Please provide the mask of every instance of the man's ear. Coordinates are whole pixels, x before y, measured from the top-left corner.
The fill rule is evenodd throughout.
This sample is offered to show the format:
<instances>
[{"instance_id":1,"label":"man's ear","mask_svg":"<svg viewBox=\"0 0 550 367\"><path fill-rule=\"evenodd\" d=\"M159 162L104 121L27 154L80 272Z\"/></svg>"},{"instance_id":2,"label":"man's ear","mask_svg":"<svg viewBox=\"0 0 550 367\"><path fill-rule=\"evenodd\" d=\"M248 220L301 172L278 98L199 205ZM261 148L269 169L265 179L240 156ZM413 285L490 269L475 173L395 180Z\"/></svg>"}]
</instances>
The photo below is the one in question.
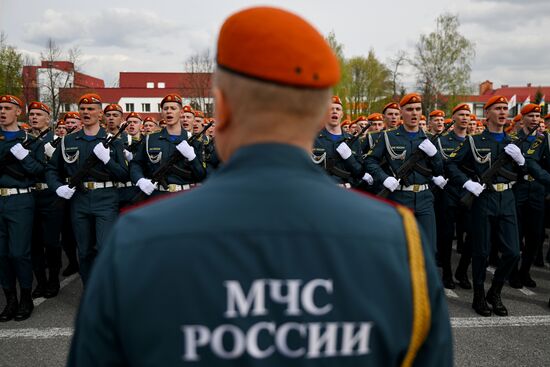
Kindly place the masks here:
<instances>
[{"instance_id":1,"label":"man's ear","mask_svg":"<svg viewBox=\"0 0 550 367\"><path fill-rule=\"evenodd\" d=\"M223 131L227 129L230 123L231 119L231 112L225 96L221 90L217 87L213 87L213 95L215 103L215 111L216 131L219 132Z\"/></svg>"}]
</instances>

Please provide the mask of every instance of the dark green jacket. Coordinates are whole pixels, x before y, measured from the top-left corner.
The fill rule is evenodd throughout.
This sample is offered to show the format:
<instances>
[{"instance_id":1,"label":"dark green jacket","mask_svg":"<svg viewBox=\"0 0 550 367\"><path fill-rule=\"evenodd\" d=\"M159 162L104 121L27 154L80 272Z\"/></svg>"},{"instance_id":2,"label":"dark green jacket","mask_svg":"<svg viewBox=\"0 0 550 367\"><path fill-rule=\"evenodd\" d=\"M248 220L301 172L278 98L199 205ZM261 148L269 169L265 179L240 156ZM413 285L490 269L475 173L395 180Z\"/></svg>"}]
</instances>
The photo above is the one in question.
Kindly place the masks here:
<instances>
[{"instance_id":1,"label":"dark green jacket","mask_svg":"<svg viewBox=\"0 0 550 367\"><path fill-rule=\"evenodd\" d=\"M46 170L46 180L50 189L54 191L59 187L66 184L66 180L74 175L84 164L87 158L93 154L93 148L98 144L107 138L106 131L101 127L99 131L91 141L84 138L85 134L83 130L64 136L62 140L54 152ZM123 153L123 146L120 139L116 139L110 149L110 159L106 165L99 161L93 168L85 181L105 182L107 181L124 182L128 180L128 170Z\"/></svg>"},{"instance_id":2,"label":"dark green jacket","mask_svg":"<svg viewBox=\"0 0 550 367\"><path fill-rule=\"evenodd\" d=\"M29 149L29 154L21 161L17 160L9 149L18 143L24 144L27 139L33 139L32 135L28 134L23 130L19 131L15 138L8 140L5 135L4 131L0 130L0 157L4 157L10 161L8 168L4 168L0 174L0 188L27 188L32 186L36 183L36 179L43 174L45 167L44 162L38 158L44 155L43 147L39 142L35 142ZM17 174L7 174L10 170L14 171L25 177L20 179Z\"/></svg>"},{"instance_id":3,"label":"dark green jacket","mask_svg":"<svg viewBox=\"0 0 550 367\"><path fill-rule=\"evenodd\" d=\"M278 144L259 144L241 148L201 187L131 212L120 219L96 262L79 311L68 366L181 366L186 359L197 366L399 366L410 342L412 317L411 280L402 219L394 207L339 187L311 162L309 155L297 147ZM432 319L427 339L417 357L416 366L451 366L453 346L445 296L431 256L425 256ZM348 218L360 218L369 226L358 226ZM318 340L323 334L329 339L328 345ZM357 344L349 341L352 335L359 335Z\"/></svg>"},{"instance_id":4,"label":"dark green jacket","mask_svg":"<svg viewBox=\"0 0 550 367\"><path fill-rule=\"evenodd\" d=\"M130 163L130 173L131 181L135 184L141 178L151 178L155 171L174 154L181 154L176 150L176 145L187 139L187 132L182 129L182 134L176 138L173 142L169 140L169 134L165 128L160 131L146 136L142 141L133 159ZM176 164L171 173L166 176L166 184L177 184L181 185L199 182L203 180L206 174L201 159L201 147L199 142L195 142L191 144L195 148L196 158L190 162L183 158Z\"/></svg>"},{"instance_id":5,"label":"dark green jacket","mask_svg":"<svg viewBox=\"0 0 550 367\"><path fill-rule=\"evenodd\" d=\"M436 146L441 156L445 166L447 165L450 159L450 155L457 149L464 140L459 137L452 131L450 131L441 136L437 139ZM450 201L454 206L458 205L461 198L465 195L467 191L463 188L453 183L449 182L444 189L445 194L447 195ZM447 177L447 173L445 173L446 179Z\"/></svg>"}]
</instances>

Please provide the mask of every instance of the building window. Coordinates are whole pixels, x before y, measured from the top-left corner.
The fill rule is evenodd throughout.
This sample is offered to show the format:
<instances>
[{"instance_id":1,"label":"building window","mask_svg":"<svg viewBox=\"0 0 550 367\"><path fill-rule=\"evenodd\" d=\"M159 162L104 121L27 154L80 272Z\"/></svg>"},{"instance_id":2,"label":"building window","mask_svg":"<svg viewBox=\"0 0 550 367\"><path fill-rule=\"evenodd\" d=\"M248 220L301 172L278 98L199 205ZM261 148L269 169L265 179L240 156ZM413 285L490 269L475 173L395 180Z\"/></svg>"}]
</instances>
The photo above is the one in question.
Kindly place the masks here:
<instances>
[{"instance_id":1,"label":"building window","mask_svg":"<svg viewBox=\"0 0 550 367\"><path fill-rule=\"evenodd\" d=\"M142 103L142 112L150 112L151 108L150 104L148 103Z\"/></svg>"},{"instance_id":2,"label":"building window","mask_svg":"<svg viewBox=\"0 0 550 367\"><path fill-rule=\"evenodd\" d=\"M126 112L134 112L134 104L132 103L126 103L125 105L126 109L125 107Z\"/></svg>"},{"instance_id":3,"label":"building window","mask_svg":"<svg viewBox=\"0 0 550 367\"><path fill-rule=\"evenodd\" d=\"M155 83L153 82L147 82L147 88L154 88Z\"/></svg>"},{"instance_id":4,"label":"building window","mask_svg":"<svg viewBox=\"0 0 550 367\"><path fill-rule=\"evenodd\" d=\"M64 106L64 112L68 112L71 111L71 104L67 103L65 103Z\"/></svg>"},{"instance_id":5,"label":"building window","mask_svg":"<svg viewBox=\"0 0 550 367\"><path fill-rule=\"evenodd\" d=\"M213 116L213 104L211 103L205 103L205 109L206 114L211 116L212 114Z\"/></svg>"},{"instance_id":6,"label":"building window","mask_svg":"<svg viewBox=\"0 0 550 367\"><path fill-rule=\"evenodd\" d=\"M160 88L165 88L165 83L163 82L158 82L157 87Z\"/></svg>"}]
</instances>

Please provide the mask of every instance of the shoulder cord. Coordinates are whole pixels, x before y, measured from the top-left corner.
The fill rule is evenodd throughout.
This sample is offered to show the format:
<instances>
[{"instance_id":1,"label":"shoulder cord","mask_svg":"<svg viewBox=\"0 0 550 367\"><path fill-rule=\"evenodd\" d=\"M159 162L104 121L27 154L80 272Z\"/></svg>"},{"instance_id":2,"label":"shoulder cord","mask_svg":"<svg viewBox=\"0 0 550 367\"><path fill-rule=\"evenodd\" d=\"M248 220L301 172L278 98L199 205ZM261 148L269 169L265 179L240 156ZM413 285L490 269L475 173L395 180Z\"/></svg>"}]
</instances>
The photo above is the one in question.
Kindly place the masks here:
<instances>
[{"instance_id":1,"label":"shoulder cord","mask_svg":"<svg viewBox=\"0 0 550 367\"><path fill-rule=\"evenodd\" d=\"M162 157L162 151L161 151L154 157L152 157L149 153L149 136L151 135L146 135L145 140L146 145L145 150L147 155L150 162L154 164L159 163Z\"/></svg>"},{"instance_id":2,"label":"shoulder cord","mask_svg":"<svg viewBox=\"0 0 550 367\"><path fill-rule=\"evenodd\" d=\"M399 154L395 153L395 152L391 146L387 132L384 131L384 140L385 138L386 149L389 155L392 160L404 160L406 155L406 150Z\"/></svg>"},{"instance_id":3,"label":"shoulder cord","mask_svg":"<svg viewBox=\"0 0 550 367\"><path fill-rule=\"evenodd\" d=\"M489 166L491 166L491 152L488 153L484 156L479 153L475 144L473 136L469 135L468 134L468 138L470 142L471 148L472 153L475 160L477 162L480 164L484 164L488 162L489 162Z\"/></svg>"},{"instance_id":4,"label":"shoulder cord","mask_svg":"<svg viewBox=\"0 0 550 367\"><path fill-rule=\"evenodd\" d=\"M78 149L74 155L70 156L66 153L65 148L65 136L63 136L61 140L61 150L63 158L66 163L71 164L78 160L80 151Z\"/></svg>"}]
</instances>

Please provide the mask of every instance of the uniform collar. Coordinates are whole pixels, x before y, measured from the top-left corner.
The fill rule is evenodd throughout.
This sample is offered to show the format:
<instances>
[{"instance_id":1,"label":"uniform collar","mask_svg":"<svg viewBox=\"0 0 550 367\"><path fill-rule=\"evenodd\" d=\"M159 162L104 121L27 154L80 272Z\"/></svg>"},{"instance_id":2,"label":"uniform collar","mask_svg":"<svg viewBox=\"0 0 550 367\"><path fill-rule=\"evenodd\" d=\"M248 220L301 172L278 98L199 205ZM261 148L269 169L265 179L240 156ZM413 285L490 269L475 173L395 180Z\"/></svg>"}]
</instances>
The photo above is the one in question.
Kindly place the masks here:
<instances>
[{"instance_id":1,"label":"uniform collar","mask_svg":"<svg viewBox=\"0 0 550 367\"><path fill-rule=\"evenodd\" d=\"M327 139L331 139L330 136L331 135L335 135L328 132L329 131L325 128L324 128L320 131L319 135ZM345 133L343 130L341 136L343 141L345 138L351 137L351 134Z\"/></svg>"},{"instance_id":2,"label":"uniform collar","mask_svg":"<svg viewBox=\"0 0 550 367\"><path fill-rule=\"evenodd\" d=\"M17 131L12 132L18 134L15 134L15 138L11 140L23 140L25 139L27 135L25 131L21 129ZM2 136L2 140L6 139L5 138L5 131L4 131L0 129L0 135Z\"/></svg>"},{"instance_id":3,"label":"uniform collar","mask_svg":"<svg viewBox=\"0 0 550 367\"><path fill-rule=\"evenodd\" d=\"M164 127L159 133L159 139L168 140L170 135L167 131L166 127L165 129ZM182 128L182 130L179 136L179 137L183 138L180 140L187 140L188 135L186 130Z\"/></svg>"},{"instance_id":4,"label":"uniform collar","mask_svg":"<svg viewBox=\"0 0 550 367\"><path fill-rule=\"evenodd\" d=\"M106 129L100 128L98 132L95 136L96 139L104 140L106 138L107 134L105 130ZM83 139L85 135L86 136L88 136L84 133L84 129L81 129L75 133L75 139Z\"/></svg>"},{"instance_id":5,"label":"uniform collar","mask_svg":"<svg viewBox=\"0 0 550 367\"><path fill-rule=\"evenodd\" d=\"M483 138L488 139L492 141L494 141L494 139L491 135L491 132L487 129L485 129L481 134ZM501 143L507 143L512 142L510 135L505 132L504 133L504 137Z\"/></svg>"},{"instance_id":6,"label":"uniform collar","mask_svg":"<svg viewBox=\"0 0 550 367\"><path fill-rule=\"evenodd\" d=\"M409 132L406 130L405 129L403 125L400 125L396 130L397 135L403 135L408 137L409 136ZM422 138L422 139L426 138L426 136L425 132L421 129L419 127L419 131L418 131L416 136L415 139Z\"/></svg>"}]
</instances>

